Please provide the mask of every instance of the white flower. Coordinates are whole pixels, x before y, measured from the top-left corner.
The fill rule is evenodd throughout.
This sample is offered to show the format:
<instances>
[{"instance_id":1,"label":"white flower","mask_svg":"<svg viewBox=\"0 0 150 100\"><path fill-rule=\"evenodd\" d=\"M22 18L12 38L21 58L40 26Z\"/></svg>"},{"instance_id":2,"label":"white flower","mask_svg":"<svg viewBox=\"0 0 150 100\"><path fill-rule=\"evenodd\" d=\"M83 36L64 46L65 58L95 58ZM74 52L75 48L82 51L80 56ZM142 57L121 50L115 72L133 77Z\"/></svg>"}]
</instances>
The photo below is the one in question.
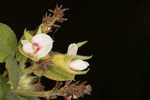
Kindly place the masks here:
<instances>
[{"instance_id":1,"label":"white flower","mask_svg":"<svg viewBox=\"0 0 150 100\"><path fill-rule=\"evenodd\" d=\"M89 63L85 61L78 59L74 60L73 60L69 63L69 67L72 69L77 70L82 70L86 69L89 65ZM77 44L73 43L71 44L70 44L68 48L67 55L72 56L76 56L77 54L78 48Z\"/></svg>"},{"instance_id":2,"label":"white flower","mask_svg":"<svg viewBox=\"0 0 150 100\"><path fill-rule=\"evenodd\" d=\"M53 40L49 35L41 33L42 34L38 34L34 36L33 37L31 42L27 40L22 40L21 42L23 45L23 51L28 54L32 56L34 56L38 58L39 59L45 56L51 51L53 44Z\"/></svg>"},{"instance_id":3,"label":"white flower","mask_svg":"<svg viewBox=\"0 0 150 100\"><path fill-rule=\"evenodd\" d=\"M76 56L77 55L78 47L75 43L71 43L73 44L70 44L68 48L67 55L72 56Z\"/></svg>"},{"instance_id":4,"label":"white flower","mask_svg":"<svg viewBox=\"0 0 150 100\"><path fill-rule=\"evenodd\" d=\"M69 65L70 68L73 69L78 70L82 70L86 69L89 65L89 63L85 61L78 59L77 60L73 60Z\"/></svg>"}]
</instances>

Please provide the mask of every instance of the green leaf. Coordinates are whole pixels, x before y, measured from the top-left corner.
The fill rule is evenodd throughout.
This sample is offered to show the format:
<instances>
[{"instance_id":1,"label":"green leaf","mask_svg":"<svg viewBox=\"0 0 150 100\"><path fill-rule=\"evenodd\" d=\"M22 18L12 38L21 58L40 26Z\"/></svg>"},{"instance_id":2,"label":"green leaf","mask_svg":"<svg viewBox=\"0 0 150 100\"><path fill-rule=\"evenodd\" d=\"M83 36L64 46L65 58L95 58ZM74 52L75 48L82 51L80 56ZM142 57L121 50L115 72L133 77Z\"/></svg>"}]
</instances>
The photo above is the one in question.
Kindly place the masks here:
<instances>
[{"instance_id":1,"label":"green leaf","mask_svg":"<svg viewBox=\"0 0 150 100\"><path fill-rule=\"evenodd\" d=\"M34 69L34 74L38 76L44 76L52 80L62 81L73 80L74 80L75 76L75 75L72 74L65 71L61 68L53 64L49 64L46 69L46 71L45 71L40 68ZM40 67L39 65L38 67Z\"/></svg>"},{"instance_id":2,"label":"green leaf","mask_svg":"<svg viewBox=\"0 0 150 100\"><path fill-rule=\"evenodd\" d=\"M5 58L6 58L10 55L14 53L16 49L16 43L17 45L16 37L14 33L9 26L8 26L4 24L0 23L0 62L4 62Z\"/></svg>"},{"instance_id":3,"label":"green leaf","mask_svg":"<svg viewBox=\"0 0 150 100\"><path fill-rule=\"evenodd\" d=\"M37 34L38 34L42 33L41 28L41 24L38 29Z\"/></svg>"},{"instance_id":4,"label":"green leaf","mask_svg":"<svg viewBox=\"0 0 150 100\"><path fill-rule=\"evenodd\" d=\"M15 89L17 88L20 76L21 72L20 74L21 70L19 66L18 68L18 65L14 57L12 56L11 56L7 58L6 61L6 69L8 70L9 76L9 82L11 86Z\"/></svg>"}]
</instances>

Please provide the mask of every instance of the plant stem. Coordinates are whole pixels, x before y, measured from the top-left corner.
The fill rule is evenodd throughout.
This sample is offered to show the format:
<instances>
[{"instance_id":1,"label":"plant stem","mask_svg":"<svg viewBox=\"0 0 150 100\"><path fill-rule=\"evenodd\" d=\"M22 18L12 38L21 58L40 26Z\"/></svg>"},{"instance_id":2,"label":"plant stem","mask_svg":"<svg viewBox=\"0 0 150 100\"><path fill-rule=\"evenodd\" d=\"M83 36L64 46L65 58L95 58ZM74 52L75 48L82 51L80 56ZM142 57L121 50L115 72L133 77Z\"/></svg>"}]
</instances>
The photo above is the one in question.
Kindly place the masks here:
<instances>
[{"instance_id":1,"label":"plant stem","mask_svg":"<svg viewBox=\"0 0 150 100\"><path fill-rule=\"evenodd\" d=\"M41 97L48 97L58 95L62 94L61 93L61 91L59 90L54 90L56 91L53 90L40 92L36 92L21 90L12 90L11 93L22 96L28 96Z\"/></svg>"}]
</instances>

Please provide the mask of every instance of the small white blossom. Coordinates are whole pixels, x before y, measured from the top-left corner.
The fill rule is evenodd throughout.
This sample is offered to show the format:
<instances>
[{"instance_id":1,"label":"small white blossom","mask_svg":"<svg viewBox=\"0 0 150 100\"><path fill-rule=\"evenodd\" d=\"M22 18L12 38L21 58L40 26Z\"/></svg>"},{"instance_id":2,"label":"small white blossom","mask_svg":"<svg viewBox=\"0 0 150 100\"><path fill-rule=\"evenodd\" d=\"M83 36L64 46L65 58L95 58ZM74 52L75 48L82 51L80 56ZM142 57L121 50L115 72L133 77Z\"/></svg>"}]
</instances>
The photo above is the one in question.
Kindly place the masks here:
<instances>
[{"instance_id":1,"label":"small white blossom","mask_svg":"<svg viewBox=\"0 0 150 100\"><path fill-rule=\"evenodd\" d=\"M74 70L82 70L86 69L89 65L89 63L85 61L78 59L74 60L73 60L69 63L69 67ZM76 43L71 43L73 44L70 44L68 48L67 55L72 56L76 56L77 55L78 47Z\"/></svg>"},{"instance_id":2,"label":"small white blossom","mask_svg":"<svg viewBox=\"0 0 150 100\"><path fill-rule=\"evenodd\" d=\"M38 58L39 59L47 55L51 50L53 46L53 40L49 35L41 33L42 34L38 34L34 36L33 37L31 42L27 40L22 40L21 42L23 45L23 51L28 54L32 56L34 56Z\"/></svg>"},{"instance_id":3,"label":"small white blossom","mask_svg":"<svg viewBox=\"0 0 150 100\"><path fill-rule=\"evenodd\" d=\"M76 70L82 70L86 69L89 65L89 63L85 61L78 59L77 60L73 60L69 65L70 68Z\"/></svg>"},{"instance_id":4,"label":"small white blossom","mask_svg":"<svg viewBox=\"0 0 150 100\"><path fill-rule=\"evenodd\" d=\"M69 45L67 53L69 56L76 56L77 54L78 48L77 44L73 43Z\"/></svg>"}]
</instances>

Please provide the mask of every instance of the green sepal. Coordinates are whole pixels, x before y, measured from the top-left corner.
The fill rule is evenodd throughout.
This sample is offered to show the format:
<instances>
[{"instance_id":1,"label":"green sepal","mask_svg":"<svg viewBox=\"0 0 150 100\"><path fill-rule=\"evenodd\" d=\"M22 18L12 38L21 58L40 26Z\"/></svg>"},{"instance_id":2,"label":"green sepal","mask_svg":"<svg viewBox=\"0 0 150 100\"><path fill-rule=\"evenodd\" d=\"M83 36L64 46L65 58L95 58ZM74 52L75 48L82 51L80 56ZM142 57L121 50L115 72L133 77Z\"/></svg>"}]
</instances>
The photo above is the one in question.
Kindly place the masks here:
<instances>
[{"instance_id":1,"label":"green sepal","mask_svg":"<svg viewBox=\"0 0 150 100\"><path fill-rule=\"evenodd\" d=\"M77 44L78 48L86 44L88 41L81 41L83 42L78 42Z\"/></svg>"},{"instance_id":2,"label":"green sepal","mask_svg":"<svg viewBox=\"0 0 150 100\"><path fill-rule=\"evenodd\" d=\"M24 32L25 39L29 41L32 41L32 36L30 32L25 29Z\"/></svg>"},{"instance_id":3,"label":"green sepal","mask_svg":"<svg viewBox=\"0 0 150 100\"><path fill-rule=\"evenodd\" d=\"M48 66L48 70L47 71L44 75L45 76L52 79L62 81L70 80L74 80L75 76L75 75L72 74L67 72L61 68L53 64L49 64Z\"/></svg>"},{"instance_id":4,"label":"green sepal","mask_svg":"<svg viewBox=\"0 0 150 100\"><path fill-rule=\"evenodd\" d=\"M38 34L42 33L41 26L42 25L40 25L37 31L37 35Z\"/></svg>"},{"instance_id":5,"label":"green sepal","mask_svg":"<svg viewBox=\"0 0 150 100\"><path fill-rule=\"evenodd\" d=\"M34 73L39 76L44 76L50 79L60 81L74 80L75 75L70 73L69 73L61 68L53 64L48 64L46 70L46 72L45 72L40 69L38 69L34 70Z\"/></svg>"},{"instance_id":6,"label":"green sepal","mask_svg":"<svg viewBox=\"0 0 150 100\"><path fill-rule=\"evenodd\" d=\"M85 60L87 60L92 58L92 56L84 56L78 55L73 57L76 59Z\"/></svg>"}]
</instances>

